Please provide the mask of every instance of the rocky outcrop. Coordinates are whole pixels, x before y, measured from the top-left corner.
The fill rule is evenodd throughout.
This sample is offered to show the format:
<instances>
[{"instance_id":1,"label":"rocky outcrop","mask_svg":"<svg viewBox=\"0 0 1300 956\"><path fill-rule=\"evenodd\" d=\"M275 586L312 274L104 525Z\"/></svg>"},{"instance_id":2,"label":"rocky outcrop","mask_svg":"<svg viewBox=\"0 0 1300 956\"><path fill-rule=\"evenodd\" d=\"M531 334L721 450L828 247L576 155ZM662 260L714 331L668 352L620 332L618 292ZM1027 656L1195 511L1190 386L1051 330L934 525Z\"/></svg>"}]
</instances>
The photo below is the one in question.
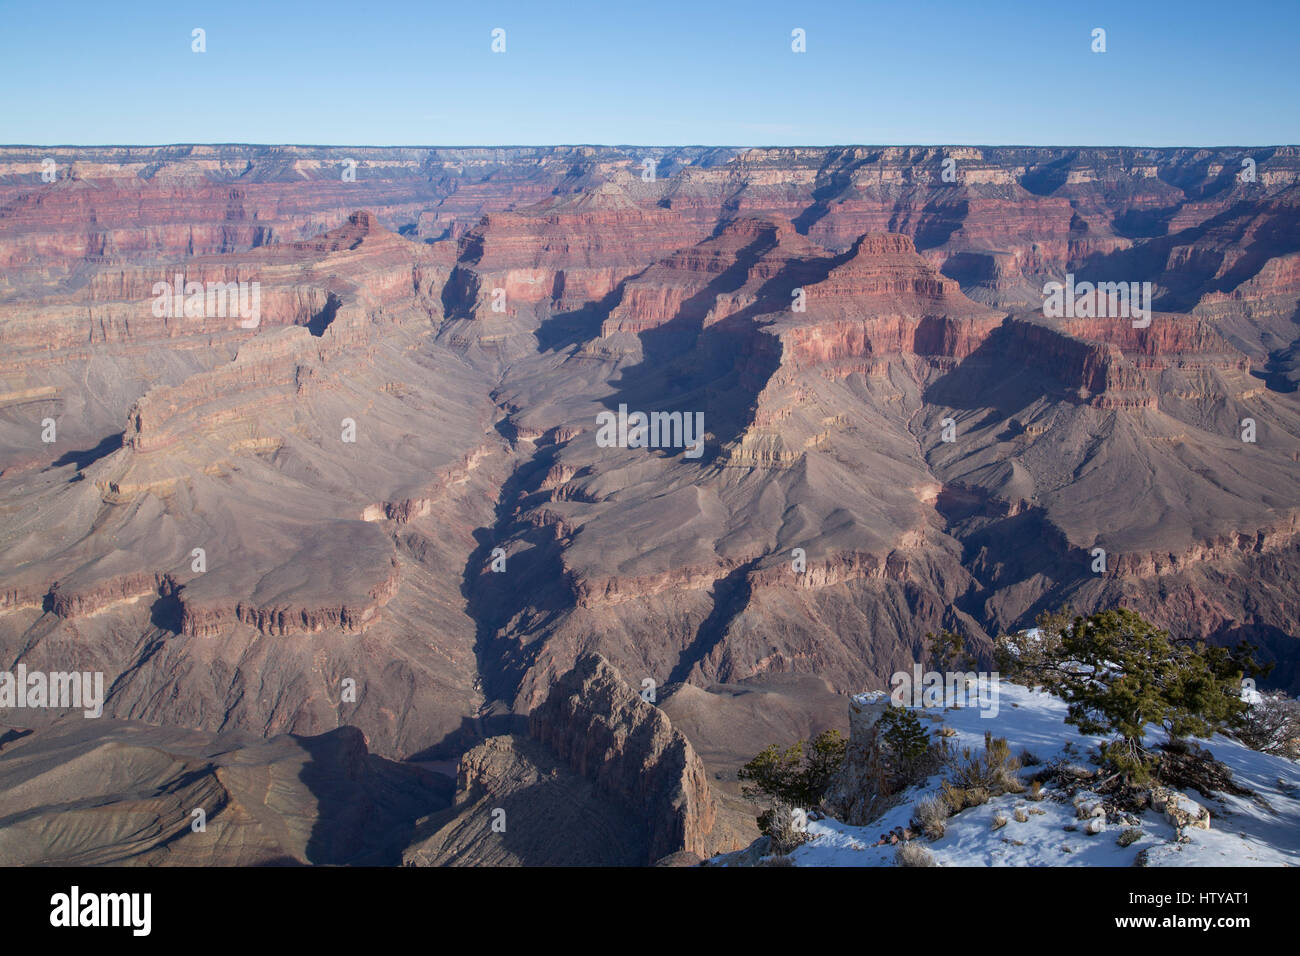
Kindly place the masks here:
<instances>
[{"instance_id":1,"label":"rocky outcrop","mask_svg":"<svg viewBox=\"0 0 1300 956\"><path fill-rule=\"evenodd\" d=\"M458 764L454 806L419 822L414 842L403 853L403 863L416 866L632 866L644 864L647 851L644 822L626 809L601 795L592 782L575 772L540 743L520 735L491 737L463 754Z\"/></svg>"},{"instance_id":2,"label":"rocky outcrop","mask_svg":"<svg viewBox=\"0 0 1300 956\"><path fill-rule=\"evenodd\" d=\"M1153 786L1149 793L1152 808L1158 812L1162 812L1169 823L1179 832L1188 827L1195 829L1207 830L1211 829L1211 815L1208 809L1189 797L1162 786Z\"/></svg>"},{"instance_id":3,"label":"rocky outcrop","mask_svg":"<svg viewBox=\"0 0 1300 956\"><path fill-rule=\"evenodd\" d=\"M573 771L594 782L598 792L626 807L646 824L649 854L648 863L684 849L706 857L711 851L709 836L714 824L714 805L704 767L687 740L654 705L646 702L624 682L619 672L598 655L586 655L555 682L546 701L529 714L529 734L552 749Z\"/></svg>"},{"instance_id":4,"label":"rocky outcrop","mask_svg":"<svg viewBox=\"0 0 1300 956\"><path fill-rule=\"evenodd\" d=\"M892 705L888 694L882 692L854 695L849 702L849 734L843 762L827 787L823 803L835 818L854 826L862 826L872 821L886 808L885 771L882 762L877 723Z\"/></svg>"}]
</instances>

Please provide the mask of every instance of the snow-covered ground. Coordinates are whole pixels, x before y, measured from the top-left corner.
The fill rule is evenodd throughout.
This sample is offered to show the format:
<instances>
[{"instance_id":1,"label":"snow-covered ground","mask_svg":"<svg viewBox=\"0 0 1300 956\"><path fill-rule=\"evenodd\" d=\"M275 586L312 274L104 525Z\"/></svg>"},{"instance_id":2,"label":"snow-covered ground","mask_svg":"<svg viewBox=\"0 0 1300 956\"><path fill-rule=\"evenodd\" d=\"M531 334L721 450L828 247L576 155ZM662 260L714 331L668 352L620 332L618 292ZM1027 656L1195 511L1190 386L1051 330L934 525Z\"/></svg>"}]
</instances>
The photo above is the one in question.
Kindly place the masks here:
<instances>
[{"instance_id":1,"label":"snow-covered ground","mask_svg":"<svg viewBox=\"0 0 1300 956\"><path fill-rule=\"evenodd\" d=\"M1217 736L1202 743L1231 770L1237 783L1254 791L1268 807L1249 797L1182 791L1211 812L1211 829L1185 828L1188 842L1178 843L1175 828L1159 813L1149 808L1138 815L1142 837L1125 848L1116 842L1124 826L1109 820L1101 833L1088 834L1076 816L1074 798L1061 802L1052 799L1052 787L1044 787L1044 799L1035 803L1024 794L1002 796L948 818L945 836L933 842L918 837L915 843L928 849L942 866L1129 866L1143 850L1151 866L1300 865L1300 764L1283 758L1259 753L1225 737ZM1103 738L1084 736L1065 723L1066 704L1058 698L1004 682L1000 686L1000 710L996 718L982 718L975 708L920 709L916 712L936 729L943 724L958 731L951 743L982 753L985 730L1008 740L1013 756L1027 749L1045 763L1057 758L1091 767L1088 759ZM896 845L871 846L896 827L908 827L916 800L939 792L941 773L903 795L902 802L866 828L849 826L830 819L808 823L809 841L789 856L799 866L894 866ZM1006 825L994 831L993 819L1000 815L1008 819ZM1162 732L1148 733L1149 745L1164 740ZM1024 809L1027 822L1015 821L1016 808ZM1035 767L1021 771L1026 780ZM1093 796L1082 788L1076 795Z\"/></svg>"}]
</instances>

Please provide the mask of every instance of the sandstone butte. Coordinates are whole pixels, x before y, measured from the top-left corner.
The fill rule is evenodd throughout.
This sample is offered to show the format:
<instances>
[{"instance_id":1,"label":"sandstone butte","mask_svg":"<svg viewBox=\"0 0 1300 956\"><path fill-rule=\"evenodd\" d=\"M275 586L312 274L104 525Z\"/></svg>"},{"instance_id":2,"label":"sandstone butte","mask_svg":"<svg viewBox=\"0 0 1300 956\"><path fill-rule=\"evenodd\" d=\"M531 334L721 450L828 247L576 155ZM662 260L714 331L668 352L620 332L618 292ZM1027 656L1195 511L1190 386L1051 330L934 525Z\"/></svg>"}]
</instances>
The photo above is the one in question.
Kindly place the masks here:
<instances>
[{"instance_id":1,"label":"sandstone butte","mask_svg":"<svg viewBox=\"0 0 1300 956\"><path fill-rule=\"evenodd\" d=\"M312 740L323 773L388 795L388 834L370 855L346 825L324 844L240 824L222 861L647 862L679 852L701 855L746 845L754 827L733 774L759 748L843 721L842 695L884 685L940 626L962 630L977 651L1047 608L1128 605L1184 636L1259 644L1279 686L1299 689L1300 335L1300 149L1256 149L1257 181L1238 181L1243 150L865 147L764 149L554 147L487 150L191 146L0 150L0 651L30 668L104 670L109 691L101 736L51 725L3 745L27 750L0 788L29 787L43 752L83 753L88 767L126 738L201 761L222 747L261 774L292 774ZM1069 273L1080 279L1153 283L1154 321L1043 317L1042 286ZM620 407L705 414L705 455L596 445L596 414ZM153 286L180 273L190 282L259 282L260 322L153 314ZM492 848L475 835L504 798L555 833ZM235 808L223 825L258 819L255 781L220 765L195 781ZM106 850L103 859L192 861L204 851L158 842ZM143 756L130 766L141 786L171 772ZM458 765L455 795L427 773ZM51 841L79 860L75 827ZM275 812L311 815L305 793ZM57 182L39 181L44 156L57 160ZM356 182L340 179L343 158L359 160ZM939 178L946 157L957 159L958 183ZM572 838L586 819L600 838Z\"/></svg>"}]
</instances>

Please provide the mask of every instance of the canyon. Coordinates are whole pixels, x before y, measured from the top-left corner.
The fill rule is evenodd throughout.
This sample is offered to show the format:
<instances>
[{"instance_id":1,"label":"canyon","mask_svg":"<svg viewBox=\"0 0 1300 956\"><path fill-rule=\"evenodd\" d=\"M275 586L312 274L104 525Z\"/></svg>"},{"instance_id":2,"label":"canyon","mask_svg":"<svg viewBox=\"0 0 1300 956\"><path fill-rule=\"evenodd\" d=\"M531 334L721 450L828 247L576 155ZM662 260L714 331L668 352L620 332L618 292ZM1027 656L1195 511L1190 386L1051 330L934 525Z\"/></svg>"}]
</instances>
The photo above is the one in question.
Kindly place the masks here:
<instances>
[{"instance_id":1,"label":"canyon","mask_svg":"<svg viewBox=\"0 0 1300 956\"><path fill-rule=\"evenodd\" d=\"M389 838L368 853L349 817L336 847L243 826L224 861L644 864L740 849L756 832L734 772L761 748L844 724L846 695L879 688L923 653L927 631L956 629L987 664L992 639L1056 608L1132 607L1181 638L1258 645L1274 686L1300 691L1300 148L806 147L769 149L584 147L438 148L217 146L0 148L0 667L105 673L105 722L0 712L0 791L39 792L38 746L99 763L123 740L171 749L198 768L218 754L306 779L304 750L388 807ZM1045 285L1075 281L1151 284L1151 321L1044 313ZM153 309L156 282L258 283L260 322ZM600 442L599 423L623 407L703 419L701 452ZM85 859L165 863L167 852L107 833ZM116 800L179 772L141 756ZM242 781L220 800L270 827ZM456 762L455 794L421 768ZM176 860L205 859L192 834L169 851ZM150 813L167 820L182 800L160 795ZM293 792L293 814L312 814L310 793ZM511 821L502 840L491 827L500 806Z\"/></svg>"}]
</instances>

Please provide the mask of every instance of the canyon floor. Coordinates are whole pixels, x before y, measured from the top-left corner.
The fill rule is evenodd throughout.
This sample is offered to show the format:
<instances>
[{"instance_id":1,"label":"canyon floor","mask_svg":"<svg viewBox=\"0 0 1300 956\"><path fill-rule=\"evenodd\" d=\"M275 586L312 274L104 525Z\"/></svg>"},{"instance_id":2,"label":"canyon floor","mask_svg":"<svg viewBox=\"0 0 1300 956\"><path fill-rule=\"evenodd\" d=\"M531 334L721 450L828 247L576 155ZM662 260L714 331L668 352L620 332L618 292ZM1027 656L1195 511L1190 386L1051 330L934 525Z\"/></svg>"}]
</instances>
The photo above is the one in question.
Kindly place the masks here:
<instances>
[{"instance_id":1,"label":"canyon floor","mask_svg":"<svg viewBox=\"0 0 1300 956\"><path fill-rule=\"evenodd\" d=\"M231 146L0 148L0 657L6 670L103 673L104 717L0 706L0 862L162 863L646 864L684 852L702 858L746 847L757 833L734 772L760 749L844 725L848 697L912 668L931 630L956 629L987 664L992 639L1054 609L1129 606L1179 637L1258 645L1274 686L1300 691L1300 147L1199 149L951 147L721 148L544 147L436 149ZM1080 292L1065 315L1044 314L1044 286L1050 282L1150 284L1146 320L1105 313L1104 297ZM640 442L636 414L683 427Z\"/></svg>"}]
</instances>

